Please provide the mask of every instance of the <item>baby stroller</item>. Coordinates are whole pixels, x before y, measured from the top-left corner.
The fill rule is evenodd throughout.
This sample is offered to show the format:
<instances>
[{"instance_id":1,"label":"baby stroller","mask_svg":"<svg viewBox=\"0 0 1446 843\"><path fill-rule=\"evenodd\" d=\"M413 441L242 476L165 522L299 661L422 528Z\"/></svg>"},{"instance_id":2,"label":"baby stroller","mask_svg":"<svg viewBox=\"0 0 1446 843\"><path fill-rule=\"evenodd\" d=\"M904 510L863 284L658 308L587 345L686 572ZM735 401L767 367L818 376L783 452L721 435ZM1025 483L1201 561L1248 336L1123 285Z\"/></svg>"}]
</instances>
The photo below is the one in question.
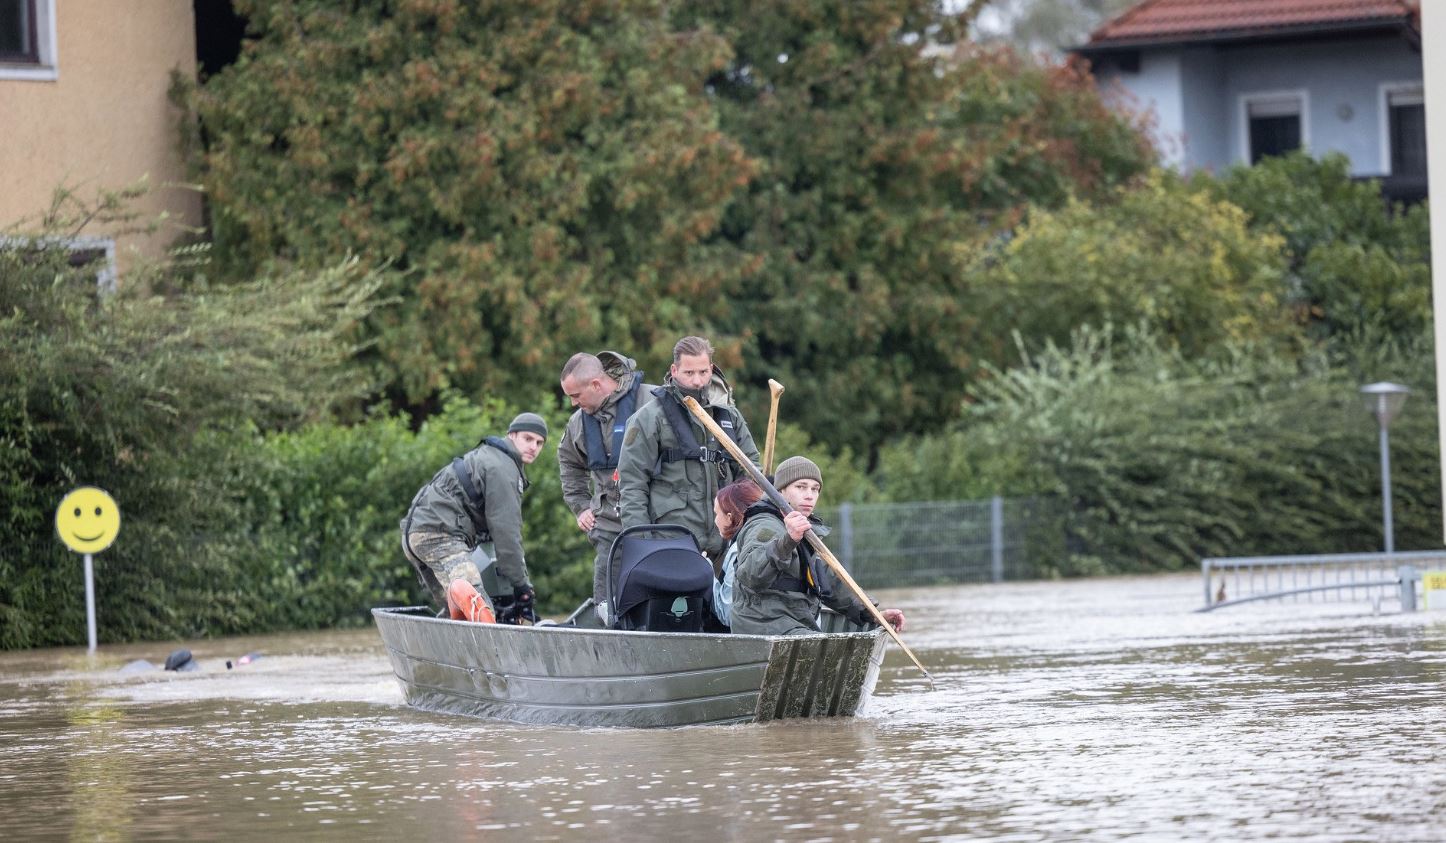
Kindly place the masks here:
<instances>
[{"instance_id":1,"label":"baby stroller","mask_svg":"<svg viewBox=\"0 0 1446 843\"><path fill-rule=\"evenodd\" d=\"M660 632L702 632L712 594L714 575L712 565L700 552L696 542L687 529L677 525L656 524L630 527L620 533L609 551L607 578L609 606L615 607L615 629Z\"/></svg>"}]
</instances>

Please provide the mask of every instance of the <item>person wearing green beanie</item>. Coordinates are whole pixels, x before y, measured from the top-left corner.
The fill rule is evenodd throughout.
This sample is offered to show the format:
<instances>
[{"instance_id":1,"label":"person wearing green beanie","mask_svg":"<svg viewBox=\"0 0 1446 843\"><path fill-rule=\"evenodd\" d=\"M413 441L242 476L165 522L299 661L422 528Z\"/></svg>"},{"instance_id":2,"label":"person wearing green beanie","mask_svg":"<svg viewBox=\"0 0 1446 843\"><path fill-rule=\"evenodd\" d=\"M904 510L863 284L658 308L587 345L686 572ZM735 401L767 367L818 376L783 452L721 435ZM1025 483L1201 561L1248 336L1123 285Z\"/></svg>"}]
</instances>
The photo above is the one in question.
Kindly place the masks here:
<instances>
[{"instance_id":1,"label":"person wearing green beanie","mask_svg":"<svg viewBox=\"0 0 1446 843\"><path fill-rule=\"evenodd\" d=\"M417 493L401 525L402 551L439 604L446 605L446 596L453 580L466 580L488 603L488 608L495 610L499 598L511 604L507 617L535 618L536 592L529 580L522 543L521 497L528 485L524 467L535 460L548 436L547 422L536 413L524 412L513 418L505 437L487 436L477 446L438 471ZM496 578L481 574L495 561Z\"/></svg>"},{"instance_id":2,"label":"person wearing green beanie","mask_svg":"<svg viewBox=\"0 0 1446 843\"><path fill-rule=\"evenodd\" d=\"M776 467L773 484L781 491L800 480L809 479L821 487L822 481L820 469L815 463L803 456L794 456L785 460ZM806 514L811 514L812 506Z\"/></svg>"},{"instance_id":3,"label":"person wearing green beanie","mask_svg":"<svg viewBox=\"0 0 1446 843\"><path fill-rule=\"evenodd\" d=\"M516 416L508 427L508 433L529 432L535 434L545 441L548 437L549 433L546 422L540 415L530 412L523 412Z\"/></svg>"}]
</instances>

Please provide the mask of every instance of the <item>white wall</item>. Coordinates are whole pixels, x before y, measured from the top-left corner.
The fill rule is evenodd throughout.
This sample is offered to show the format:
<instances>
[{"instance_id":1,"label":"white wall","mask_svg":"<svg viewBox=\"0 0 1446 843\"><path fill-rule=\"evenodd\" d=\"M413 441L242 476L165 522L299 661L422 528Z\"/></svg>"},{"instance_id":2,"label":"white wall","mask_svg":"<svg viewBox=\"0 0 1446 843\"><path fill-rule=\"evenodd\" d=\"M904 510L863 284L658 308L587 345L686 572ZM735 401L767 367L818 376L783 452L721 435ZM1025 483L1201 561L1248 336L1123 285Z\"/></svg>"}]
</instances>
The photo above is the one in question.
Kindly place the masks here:
<instances>
[{"instance_id":1,"label":"white wall","mask_svg":"<svg viewBox=\"0 0 1446 843\"><path fill-rule=\"evenodd\" d=\"M1154 115L1154 139L1165 163L1185 170L1204 169L1216 171L1246 160L1242 98L1256 92L1303 91L1309 103L1302 132L1311 153L1341 152L1348 157L1355 175L1382 175L1382 85L1421 80L1421 57L1401 36L1393 36L1279 45L1204 46L1142 52L1138 74L1103 68L1098 75L1101 88L1116 106Z\"/></svg>"},{"instance_id":2,"label":"white wall","mask_svg":"<svg viewBox=\"0 0 1446 843\"><path fill-rule=\"evenodd\" d=\"M1309 113L1302 134L1309 138L1308 150L1317 157L1331 151L1343 153L1350 159L1353 175L1384 175L1381 164L1382 118L1380 105L1381 85L1388 82L1417 81L1421 80L1421 57L1400 37L1377 38L1272 47L1243 47L1222 51L1223 81L1222 95L1227 98L1231 144L1230 162L1241 162L1243 155L1240 140L1244 136L1243 114L1238 105L1239 97L1256 91L1303 90L1309 94Z\"/></svg>"},{"instance_id":3,"label":"white wall","mask_svg":"<svg viewBox=\"0 0 1446 843\"><path fill-rule=\"evenodd\" d=\"M1112 69L1099 72L1096 77L1111 106L1148 116L1153 126L1152 139L1165 164L1176 168L1185 166L1184 145L1186 133L1184 109L1182 99L1182 68L1180 55L1175 51L1145 52L1141 57L1139 73L1120 73Z\"/></svg>"}]
</instances>

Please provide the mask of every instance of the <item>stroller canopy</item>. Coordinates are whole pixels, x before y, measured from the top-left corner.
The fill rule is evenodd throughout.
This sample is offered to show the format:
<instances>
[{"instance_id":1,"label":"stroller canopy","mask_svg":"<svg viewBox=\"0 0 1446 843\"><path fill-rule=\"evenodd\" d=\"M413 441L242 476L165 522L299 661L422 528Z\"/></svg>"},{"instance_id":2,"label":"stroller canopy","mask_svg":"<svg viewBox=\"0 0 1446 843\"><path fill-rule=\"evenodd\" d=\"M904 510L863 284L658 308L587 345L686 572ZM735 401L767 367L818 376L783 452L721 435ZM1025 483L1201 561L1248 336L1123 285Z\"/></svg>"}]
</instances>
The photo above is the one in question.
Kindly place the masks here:
<instances>
[{"instance_id":1,"label":"stroller canopy","mask_svg":"<svg viewBox=\"0 0 1446 843\"><path fill-rule=\"evenodd\" d=\"M613 593L616 616L621 616L648 599L664 595L678 595L711 600L714 575L712 564L699 552L696 542L686 529L672 525L646 525L627 529L614 541L609 556L609 570L617 572Z\"/></svg>"}]
</instances>

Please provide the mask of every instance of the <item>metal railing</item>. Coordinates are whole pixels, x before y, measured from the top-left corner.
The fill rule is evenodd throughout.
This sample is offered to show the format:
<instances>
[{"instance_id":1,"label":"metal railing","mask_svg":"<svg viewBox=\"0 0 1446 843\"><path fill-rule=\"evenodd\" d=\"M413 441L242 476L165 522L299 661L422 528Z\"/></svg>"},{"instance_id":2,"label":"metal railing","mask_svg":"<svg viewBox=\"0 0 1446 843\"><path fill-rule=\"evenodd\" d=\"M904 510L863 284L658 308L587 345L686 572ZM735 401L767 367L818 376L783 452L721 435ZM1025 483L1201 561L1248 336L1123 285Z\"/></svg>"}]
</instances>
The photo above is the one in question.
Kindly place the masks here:
<instances>
[{"instance_id":1,"label":"metal railing","mask_svg":"<svg viewBox=\"0 0 1446 843\"><path fill-rule=\"evenodd\" d=\"M1265 600L1290 600L1296 602L1369 602L1378 607L1386 600L1398 601L1401 611L1414 611L1417 606L1417 586L1422 566L1446 567L1446 550L1402 552L1218 558L1201 559L1204 601L1202 612Z\"/></svg>"},{"instance_id":2,"label":"metal railing","mask_svg":"<svg viewBox=\"0 0 1446 843\"><path fill-rule=\"evenodd\" d=\"M1063 526L1051 506L1034 498L1010 499L997 497L980 501L920 502L885 504L843 504L819 512L833 530L825 541L863 587L886 587L975 582L998 582L1031 577L1037 559L1058 557L1064 550Z\"/></svg>"}]
</instances>

